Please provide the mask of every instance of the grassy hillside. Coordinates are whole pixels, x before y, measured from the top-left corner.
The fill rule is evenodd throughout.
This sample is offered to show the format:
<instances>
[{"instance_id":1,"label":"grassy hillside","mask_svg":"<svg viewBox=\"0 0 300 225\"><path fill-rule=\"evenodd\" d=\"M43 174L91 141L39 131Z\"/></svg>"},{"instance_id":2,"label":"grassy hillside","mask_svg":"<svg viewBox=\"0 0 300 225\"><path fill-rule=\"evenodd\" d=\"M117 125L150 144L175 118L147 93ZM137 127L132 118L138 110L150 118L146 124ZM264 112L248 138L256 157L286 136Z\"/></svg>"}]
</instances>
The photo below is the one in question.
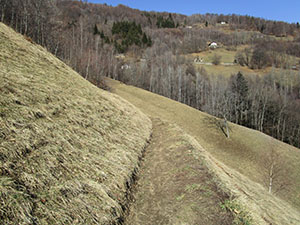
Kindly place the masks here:
<instances>
[{"instance_id":1,"label":"grassy hillside","mask_svg":"<svg viewBox=\"0 0 300 225\"><path fill-rule=\"evenodd\" d=\"M141 167L136 187L134 191L134 200L130 207L129 216L125 219L125 224L132 225L151 225L158 224L169 225L192 224L202 225L213 224L231 225L240 220L250 221L245 211L242 216L221 207L226 202L231 200L228 193L221 189L219 180L216 177L208 168L205 161L198 154L203 150L198 148L191 139L185 132L173 123L162 121L158 118L153 118L153 131L151 141L146 151Z\"/></svg>"},{"instance_id":2,"label":"grassy hillside","mask_svg":"<svg viewBox=\"0 0 300 225\"><path fill-rule=\"evenodd\" d=\"M114 95L98 89L82 78L75 72L41 47L26 41L23 37L4 25L0 23L0 202L0 224L109 224L117 222L122 215L123 211L122 207L126 204L126 192L131 180L132 173L136 172L138 160L142 153L151 132L151 121L142 113L129 103Z\"/></svg>"},{"instance_id":3,"label":"grassy hillside","mask_svg":"<svg viewBox=\"0 0 300 225\"><path fill-rule=\"evenodd\" d=\"M274 214L276 205L282 208L289 207L284 203L280 204L281 200L274 197L277 195L291 203L297 210L292 210L296 216L300 209L300 150L291 146L278 141L260 132L230 123L230 133L231 137L227 138L219 127L219 122L212 117L206 114L185 105L146 91L114 81L110 81L110 85L113 87L115 92L129 101L138 107L144 112L151 116L161 118L168 121L174 121L186 132L192 136L219 162L223 164L222 168L231 168L228 177L231 179L229 175L238 173L237 177L233 179L231 187L241 192L246 189L240 188L246 185L248 190L252 192L245 200L245 204L255 199L254 205L259 205L264 202L274 202L270 205L260 209L252 207L253 210L264 213L263 208ZM270 159L272 152L276 152L280 157L280 170L284 174L278 173L281 179L274 180L274 190L277 186L278 192L270 196L267 192L268 174L266 166ZM239 180L244 182L239 184Z\"/></svg>"}]
</instances>

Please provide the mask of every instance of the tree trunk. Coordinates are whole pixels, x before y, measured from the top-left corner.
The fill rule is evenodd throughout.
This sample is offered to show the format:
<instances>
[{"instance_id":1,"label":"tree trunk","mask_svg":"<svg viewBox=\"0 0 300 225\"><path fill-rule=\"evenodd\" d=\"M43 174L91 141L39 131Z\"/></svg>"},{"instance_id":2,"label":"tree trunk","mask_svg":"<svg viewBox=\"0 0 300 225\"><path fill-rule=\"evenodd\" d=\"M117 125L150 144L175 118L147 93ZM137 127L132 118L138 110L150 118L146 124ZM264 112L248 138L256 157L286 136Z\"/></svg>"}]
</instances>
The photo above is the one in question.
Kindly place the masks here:
<instances>
[{"instance_id":1,"label":"tree trunk","mask_svg":"<svg viewBox=\"0 0 300 225\"><path fill-rule=\"evenodd\" d=\"M182 78L181 69L179 66L178 71L178 101L181 102L182 102Z\"/></svg>"},{"instance_id":2,"label":"tree trunk","mask_svg":"<svg viewBox=\"0 0 300 225\"><path fill-rule=\"evenodd\" d=\"M273 177L274 174L273 173L274 164L272 163L270 168L269 175L269 193L272 193Z\"/></svg>"},{"instance_id":3,"label":"tree trunk","mask_svg":"<svg viewBox=\"0 0 300 225\"><path fill-rule=\"evenodd\" d=\"M90 49L88 52L88 60L86 70L85 80L86 79L87 81L89 73L90 61Z\"/></svg>"},{"instance_id":4,"label":"tree trunk","mask_svg":"<svg viewBox=\"0 0 300 225\"><path fill-rule=\"evenodd\" d=\"M226 129L226 134L227 138L230 138L229 129L227 120L225 116L224 117L224 125Z\"/></svg>"},{"instance_id":5,"label":"tree trunk","mask_svg":"<svg viewBox=\"0 0 300 225\"><path fill-rule=\"evenodd\" d=\"M6 5L6 0L4 4L3 2L1 13L1 22L4 22L5 15Z\"/></svg>"}]
</instances>

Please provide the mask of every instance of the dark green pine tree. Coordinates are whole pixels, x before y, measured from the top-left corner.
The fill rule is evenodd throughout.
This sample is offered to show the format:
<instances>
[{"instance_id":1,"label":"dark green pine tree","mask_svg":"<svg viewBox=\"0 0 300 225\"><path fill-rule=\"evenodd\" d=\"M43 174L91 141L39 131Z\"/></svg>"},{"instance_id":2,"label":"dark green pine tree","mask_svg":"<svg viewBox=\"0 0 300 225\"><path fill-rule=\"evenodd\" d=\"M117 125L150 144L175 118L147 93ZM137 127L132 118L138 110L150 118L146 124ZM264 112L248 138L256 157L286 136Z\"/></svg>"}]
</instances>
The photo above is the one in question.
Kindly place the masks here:
<instances>
[{"instance_id":1,"label":"dark green pine tree","mask_svg":"<svg viewBox=\"0 0 300 225\"><path fill-rule=\"evenodd\" d=\"M94 30L94 35L100 34L99 33L99 31L96 24L95 23Z\"/></svg>"},{"instance_id":2,"label":"dark green pine tree","mask_svg":"<svg viewBox=\"0 0 300 225\"><path fill-rule=\"evenodd\" d=\"M113 22L112 31L112 33L113 35L119 33L119 28L117 24L118 23Z\"/></svg>"},{"instance_id":3,"label":"dark green pine tree","mask_svg":"<svg viewBox=\"0 0 300 225\"><path fill-rule=\"evenodd\" d=\"M237 72L239 73L233 77L232 80L231 87L233 95L233 99L235 107L234 106L233 114L235 118L235 122L242 125L248 125L247 122L247 110L251 109L250 108L250 105L248 99L248 88L248 83L244 76L243 76L241 72Z\"/></svg>"},{"instance_id":4,"label":"dark green pine tree","mask_svg":"<svg viewBox=\"0 0 300 225\"><path fill-rule=\"evenodd\" d=\"M106 44L110 44L111 43L110 39L106 36L104 36L104 41Z\"/></svg>"},{"instance_id":5,"label":"dark green pine tree","mask_svg":"<svg viewBox=\"0 0 300 225\"><path fill-rule=\"evenodd\" d=\"M171 28L175 28L175 23L172 17L171 13L170 12L169 17L167 20L167 27Z\"/></svg>"},{"instance_id":6,"label":"dark green pine tree","mask_svg":"<svg viewBox=\"0 0 300 225\"><path fill-rule=\"evenodd\" d=\"M237 72L239 73L236 76L236 84L233 88L233 91L237 93L241 100L242 101L246 99L248 95L248 84L245 78L241 72Z\"/></svg>"},{"instance_id":7,"label":"dark green pine tree","mask_svg":"<svg viewBox=\"0 0 300 225\"><path fill-rule=\"evenodd\" d=\"M148 37L148 41L147 46L150 47L152 46L152 41L150 37Z\"/></svg>"},{"instance_id":8,"label":"dark green pine tree","mask_svg":"<svg viewBox=\"0 0 300 225\"><path fill-rule=\"evenodd\" d=\"M137 27L138 32L141 36L142 34L142 30L141 25L140 23Z\"/></svg>"},{"instance_id":9,"label":"dark green pine tree","mask_svg":"<svg viewBox=\"0 0 300 225\"><path fill-rule=\"evenodd\" d=\"M263 33L266 28L265 24L262 24L260 28L260 32Z\"/></svg>"},{"instance_id":10,"label":"dark green pine tree","mask_svg":"<svg viewBox=\"0 0 300 225\"><path fill-rule=\"evenodd\" d=\"M103 30L100 32L100 36L103 40L105 37Z\"/></svg>"},{"instance_id":11,"label":"dark green pine tree","mask_svg":"<svg viewBox=\"0 0 300 225\"><path fill-rule=\"evenodd\" d=\"M143 34L142 41L143 45L147 45L148 43L148 39L146 34L144 32Z\"/></svg>"},{"instance_id":12,"label":"dark green pine tree","mask_svg":"<svg viewBox=\"0 0 300 225\"><path fill-rule=\"evenodd\" d=\"M162 28L163 20L164 20L162 16L159 16L157 19L157 23L156 24L158 28Z\"/></svg>"},{"instance_id":13,"label":"dark green pine tree","mask_svg":"<svg viewBox=\"0 0 300 225\"><path fill-rule=\"evenodd\" d=\"M136 22L123 21L121 22L114 22L112 27L112 31L113 37L112 42L114 39L114 45L116 50L121 53L126 52L130 46L135 45L140 47L143 46L151 46L152 42L142 30L142 28L140 24L136 24ZM104 39L106 40L106 36L103 34L104 35ZM100 37L102 34L102 32L100 32Z\"/></svg>"}]
</instances>

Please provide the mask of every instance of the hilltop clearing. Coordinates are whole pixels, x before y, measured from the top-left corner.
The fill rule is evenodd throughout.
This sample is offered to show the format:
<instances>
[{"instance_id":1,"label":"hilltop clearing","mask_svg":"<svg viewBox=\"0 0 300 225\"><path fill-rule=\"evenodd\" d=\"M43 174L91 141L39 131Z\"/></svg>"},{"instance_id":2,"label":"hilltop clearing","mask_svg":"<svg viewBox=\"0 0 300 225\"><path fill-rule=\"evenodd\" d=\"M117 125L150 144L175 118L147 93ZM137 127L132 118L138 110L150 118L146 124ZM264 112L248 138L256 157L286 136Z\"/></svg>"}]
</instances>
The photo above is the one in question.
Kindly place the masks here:
<instances>
[{"instance_id":1,"label":"hilltop clearing","mask_svg":"<svg viewBox=\"0 0 300 225\"><path fill-rule=\"evenodd\" d=\"M263 68L257 69L251 68L251 66L246 66L245 64L242 66L237 62L238 54L242 52L246 49L250 47L249 45L241 45L237 47L231 47L222 46L215 49L208 49L204 51L184 55L184 56L188 62L193 62L196 71L200 71L201 66L210 74L223 75L221 76L229 77L240 72L246 75L259 75L261 76L278 72L285 74L289 73L292 77L290 79L295 76L299 73L295 66L295 70L290 69L294 66L298 64L300 58L296 57L288 56L285 54L281 55L282 58L277 60L287 64L279 68L275 68L270 65ZM215 62L217 57L219 58L217 62Z\"/></svg>"},{"instance_id":2,"label":"hilltop clearing","mask_svg":"<svg viewBox=\"0 0 300 225\"><path fill-rule=\"evenodd\" d=\"M232 192L239 196L239 200L250 210L258 224L262 224L261 222L279 224L297 224L300 220L299 216L300 172L300 151L296 148L278 141L262 133L240 126L230 123L230 138L226 138L219 125L222 122L206 114L185 105L155 94L130 86L125 85L113 80L109 80L110 85L118 95L123 97L138 107L149 116L157 117L167 121L174 122L181 127L183 131L194 137L199 144L207 151L206 158L208 163L223 181ZM268 170L266 166L272 152L278 152L280 156L281 168L280 178L273 184L274 191L272 195L267 193L268 187L265 185L269 180L266 174ZM293 209L290 205L280 198L285 199L297 209ZM281 218L277 217L278 214Z\"/></svg>"},{"instance_id":3,"label":"hilltop clearing","mask_svg":"<svg viewBox=\"0 0 300 225\"><path fill-rule=\"evenodd\" d=\"M112 224L122 221L123 211L127 203L127 191L131 184L133 174L137 172L138 163L151 132L151 122L144 114L127 102L119 97L99 89L88 82L66 65L41 47L26 41L23 37L1 23L0 28L0 202L0 224Z\"/></svg>"}]
</instances>

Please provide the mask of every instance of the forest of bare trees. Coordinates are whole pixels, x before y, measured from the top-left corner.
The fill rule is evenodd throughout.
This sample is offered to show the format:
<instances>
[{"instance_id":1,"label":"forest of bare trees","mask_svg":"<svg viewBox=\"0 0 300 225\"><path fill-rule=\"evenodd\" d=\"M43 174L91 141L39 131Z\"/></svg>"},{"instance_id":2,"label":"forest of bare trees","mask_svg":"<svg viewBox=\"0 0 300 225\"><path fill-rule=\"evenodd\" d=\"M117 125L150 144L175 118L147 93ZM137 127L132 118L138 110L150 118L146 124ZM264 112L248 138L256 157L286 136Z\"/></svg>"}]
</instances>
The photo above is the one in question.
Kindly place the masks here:
<instances>
[{"instance_id":1,"label":"forest of bare trees","mask_svg":"<svg viewBox=\"0 0 300 225\"><path fill-rule=\"evenodd\" d=\"M106 5L96 5L80 1L58 0L0 0L0 20L39 44L43 46L77 71L86 79L99 86L103 85L102 76L110 77L165 96L216 116L266 133L278 139L300 148L300 73L289 73L292 66L288 57L299 56L300 48L299 25L272 21L247 16L229 15L230 16L212 14L187 16L176 14L149 12L144 12L121 5L114 7ZM218 74L208 74L204 68L196 69L183 55L188 53L199 52L207 49L207 42L212 40L216 41L229 48L235 48L240 45L249 45L245 50L236 52L236 61L242 66L257 69L269 66L283 68L279 70L273 69L268 75L262 76L255 75L247 76L241 73L233 74L230 79ZM140 40L134 40L145 44L127 44L123 40L129 41L127 34L119 34L112 30L114 23L128 21L140 34ZM228 23L232 32L226 33L213 26L222 21ZM294 41L282 42L271 36L278 36L295 35ZM121 50L130 56L126 61L126 67L117 47L123 45L127 47ZM186 26L201 22L204 28L190 29ZM121 40L122 35L127 38ZM150 39L152 44L147 44ZM130 37L135 37L132 33Z\"/></svg>"},{"instance_id":2,"label":"forest of bare trees","mask_svg":"<svg viewBox=\"0 0 300 225\"><path fill-rule=\"evenodd\" d=\"M134 85L170 98L211 114L221 118L226 118L231 121L266 133L278 139L299 147L300 123L300 117L299 113L300 107L300 73L297 75L292 75L285 71L277 72L273 72L263 77L256 75L244 77L241 73L233 75L229 80L221 75L208 75L204 69L196 72L192 66L186 62L179 56L172 55L171 51L167 51L162 55L157 55L163 46L156 46L155 44L154 48L147 50L144 57L152 59L151 63L135 63L127 70L121 71L119 79L124 82ZM155 47L160 50L155 51ZM298 86L293 85L297 82Z\"/></svg>"}]
</instances>

